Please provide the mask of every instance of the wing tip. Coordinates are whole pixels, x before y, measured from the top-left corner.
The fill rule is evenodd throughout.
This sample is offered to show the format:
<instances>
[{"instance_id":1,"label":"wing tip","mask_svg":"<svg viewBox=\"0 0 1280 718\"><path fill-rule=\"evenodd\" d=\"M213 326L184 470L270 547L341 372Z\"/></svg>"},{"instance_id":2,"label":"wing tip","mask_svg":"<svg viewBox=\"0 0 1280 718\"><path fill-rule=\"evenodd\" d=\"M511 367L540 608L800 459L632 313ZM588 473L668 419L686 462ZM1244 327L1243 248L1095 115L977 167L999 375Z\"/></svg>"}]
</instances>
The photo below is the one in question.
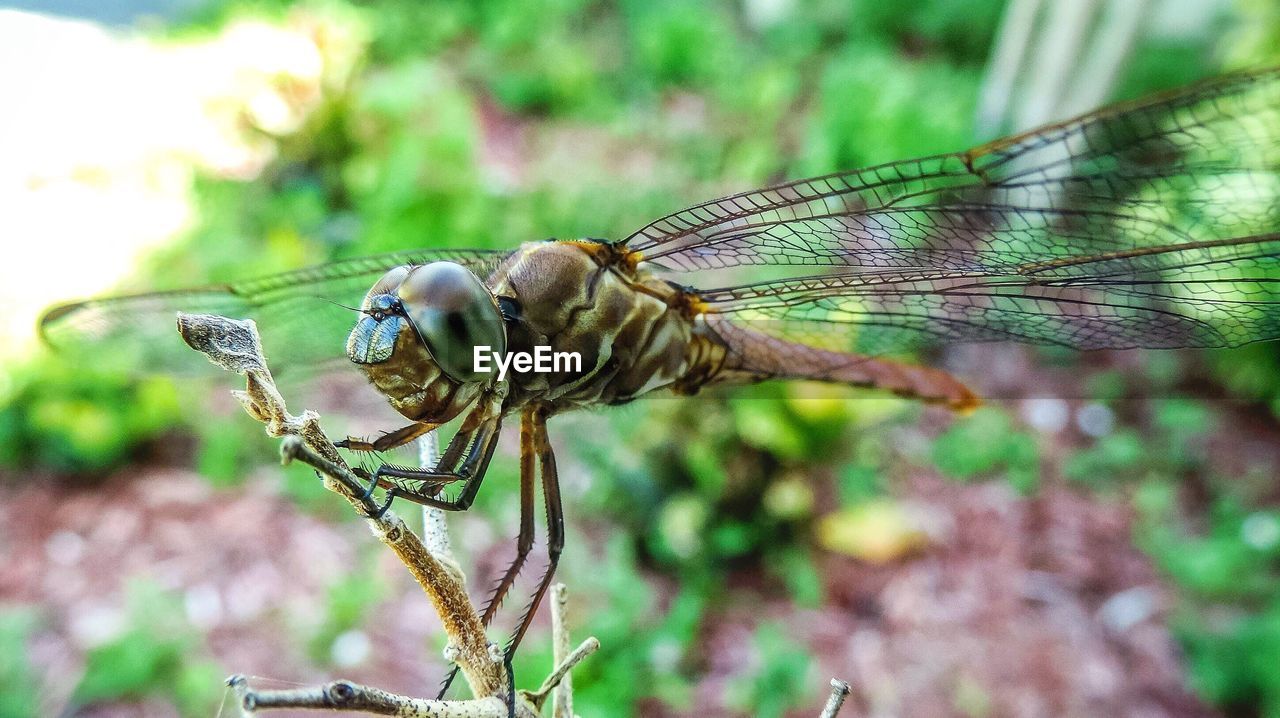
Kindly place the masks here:
<instances>
[{"instance_id":1,"label":"wing tip","mask_svg":"<svg viewBox=\"0 0 1280 718\"><path fill-rule=\"evenodd\" d=\"M61 321L86 306L87 301L81 300L55 304L44 309L37 319L36 326L37 337L45 347L56 350L63 348L51 337L51 330Z\"/></svg>"}]
</instances>

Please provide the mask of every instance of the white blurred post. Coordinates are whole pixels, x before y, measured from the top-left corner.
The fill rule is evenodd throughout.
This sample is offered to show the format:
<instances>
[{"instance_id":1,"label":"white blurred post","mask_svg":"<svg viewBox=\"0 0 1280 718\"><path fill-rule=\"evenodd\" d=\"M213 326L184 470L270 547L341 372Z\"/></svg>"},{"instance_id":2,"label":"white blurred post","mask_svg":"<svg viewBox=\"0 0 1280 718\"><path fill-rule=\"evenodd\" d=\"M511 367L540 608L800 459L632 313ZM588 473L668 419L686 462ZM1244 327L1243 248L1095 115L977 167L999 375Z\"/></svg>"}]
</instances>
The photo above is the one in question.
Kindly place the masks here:
<instances>
[{"instance_id":1,"label":"white blurred post","mask_svg":"<svg viewBox=\"0 0 1280 718\"><path fill-rule=\"evenodd\" d=\"M1012 0L1006 9L1000 30L997 35L980 93L974 132L980 140L992 139L1003 131L1005 121L1018 78L1021 72L1041 6L1040 0Z\"/></svg>"},{"instance_id":2,"label":"white blurred post","mask_svg":"<svg viewBox=\"0 0 1280 718\"><path fill-rule=\"evenodd\" d=\"M428 551L439 560L446 560L449 565L458 566L452 554L451 543L443 510L435 507L423 506L422 510L423 522L423 542ZM426 469L434 468L439 459L439 441L437 433L434 429L422 436L418 441L420 467Z\"/></svg>"},{"instance_id":3,"label":"white blurred post","mask_svg":"<svg viewBox=\"0 0 1280 718\"><path fill-rule=\"evenodd\" d=\"M1005 133L1023 131L1039 125L1071 117L1096 108L1108 100L1119 75L1151 13L1152 0L1057 0L1048 4L1038 0L1010 0L993 46L980 94L975 120L975 133L979 140L988 140Z\"/></svg>"}]
</instances>

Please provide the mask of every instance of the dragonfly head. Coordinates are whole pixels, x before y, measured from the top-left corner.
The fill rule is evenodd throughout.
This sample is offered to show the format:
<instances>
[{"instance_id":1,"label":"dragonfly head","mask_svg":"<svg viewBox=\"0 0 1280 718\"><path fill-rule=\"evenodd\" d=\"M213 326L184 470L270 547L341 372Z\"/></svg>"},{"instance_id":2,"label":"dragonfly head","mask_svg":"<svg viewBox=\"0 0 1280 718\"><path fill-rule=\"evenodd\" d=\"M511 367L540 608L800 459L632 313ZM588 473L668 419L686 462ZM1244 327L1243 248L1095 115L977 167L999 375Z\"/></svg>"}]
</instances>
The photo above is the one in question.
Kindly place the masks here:
<instances>
[{"instance_id":1,"label":"dragonfly head","mask_svg":"<svg viewBox=\"0 0 1280 718\"><path fill-rule=\"evenodd\" d=\"M475 368L476 347L489 347L488 351L506 353L506 330L496 298L472 271L454 262L440 261L418 266L399 266L387 272L368 292L361 306L361 317L347 339L348 358L361 367L400 412L416 420L444 421L457 414L494 380L494 371L478 372Z\"/></svg>"}]
</instances>

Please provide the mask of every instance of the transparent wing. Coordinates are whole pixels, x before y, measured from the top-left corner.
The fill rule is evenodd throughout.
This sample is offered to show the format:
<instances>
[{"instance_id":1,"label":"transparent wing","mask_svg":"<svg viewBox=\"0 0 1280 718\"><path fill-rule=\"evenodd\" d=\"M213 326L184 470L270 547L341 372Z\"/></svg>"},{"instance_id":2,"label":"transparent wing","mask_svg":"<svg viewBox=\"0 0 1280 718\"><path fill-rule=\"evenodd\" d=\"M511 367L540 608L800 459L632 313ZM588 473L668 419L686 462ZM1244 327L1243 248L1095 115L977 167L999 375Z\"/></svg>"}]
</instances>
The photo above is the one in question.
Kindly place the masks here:
<instances>
[{"instance_id":1,"label":"transparent wing","mask_svg":"<svg viewBox=\"0 0 1280 718\"><path fill-rule=\"evenodd\" d=\"M769 323L770 333L799 341L884 353L932 342L1010 340L1090 348L1113 347L1229 346L1277 337L1277 287L1280 221L1280 68L1231 75L1148 99L1117 106L966 151L811 179L712 201L654 221L624 241L642 260L669 271L716 269L735 277L771 264L770 279L701 293L710 309L746 322Z\"/></svg>"},{"instance_id":2,"label":"transparent wing","mask_svg":"<svg viewBox=\"0 0 1280 718\"><path fill-rule=\"evenodd\" d=\"M264 346L274 369L297 372L343 362L346 337L356 322L356 314L349 308L358 307L366 292L381 275L394 266L448 260L463 264L484 278L510 253L505 251L461 250L427 250L398 252L341 261L244 281L183 290L92 299L53 306L39 320L39 332L48 345L66 352L81 352L91 357L113 352L124 353L141 371L187 371L203 369L204 361L182 345L175 326L176 312L213 313L236 318L252 318L258 323Z\"/></svg>"},{"instance_id":3,"label":"transparent wing","mask_svg":"<svg viewBox=\"0 0 1280 718\"><path fill-rule=\"evenodd\" d=\"M996 269L848 271L703 291L698 294L709 312L756 331L823 348L879 355L940 342L1011 341L1065 346L1080 349L1125 348L1227 347L1280 337L1280 233L1028 263Z\"/></svg>"},{"instance_id":4,"label":"transparent wing","mask_svg":"<svg viewBox=\"0 0 1280 718\"><path fill-rule=\"evenodd\" d=\"M799 181L711 201L656 220L623 240L642 259L676 271L755 265L964 268L1013 266L1031 260L1095 254L1102 251L1270 233L1280 222L1280 68L1223 77L1163 95L1107 109L959 153L930 157ZM1124 231L1132 221L1143 221L1138 233Z\"/></svg>"}]
</instances>

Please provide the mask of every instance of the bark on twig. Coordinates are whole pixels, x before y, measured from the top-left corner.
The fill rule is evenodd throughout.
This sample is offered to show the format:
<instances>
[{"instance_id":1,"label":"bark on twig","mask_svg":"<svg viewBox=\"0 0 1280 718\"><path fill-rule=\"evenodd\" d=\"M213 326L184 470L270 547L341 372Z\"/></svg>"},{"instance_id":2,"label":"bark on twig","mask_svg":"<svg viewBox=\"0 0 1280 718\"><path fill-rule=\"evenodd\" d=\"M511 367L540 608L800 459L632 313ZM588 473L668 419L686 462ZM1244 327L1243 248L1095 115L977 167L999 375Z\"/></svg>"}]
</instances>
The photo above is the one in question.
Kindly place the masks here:
<instances>
[{"instance_id":1,"label":"bark on twig","mask_svg":"<svg viewBox=\"0 0 1280 718\"><path fill-rule=\"evenodd\" d=\"M847 682L834 678L830 680L831 692L822 712L821 711L820 718L836 718L840 711L851 689Z\"/></svg>"},{"instance_id":2,"label":"bark on twig","mask_svg":"<svg viewBox=\"0 0 1280 718\"><path fill-rule=\"evenodd\" d=\"M293 708L344 711L356 711L378 715L390 715L402 718L480 718L484 716L507 716L507 706L501 699L494 697L464 701L443 701L413 698L346 681L337 681L309 688L277 690L253 690L244 676L236 675L228 679L228 684L235 693L244 714L251 714L259 710Z\"/></svg>"},{"instance_id":3,"label":"bark on twig","mask_svg":"<svg viewBox=\"0 0 1280 718\"><path fill-rule=\"evenodd\" d=\"M558 667L569 659L569 633L566 623L567 591L564 583L557 583L551 587L551 600L553 643L553 660ZM566 672L553 694L552 709L552 718L574 718L572 703L572 676Z\"/></svg>"},{"instance_id":4,"label":"bark on twig","mask_svg":"<svg viewBox=\"0 0 1280 718\"><path fill-rule=\"evenodd\" d=\"M394 552L418 582L438 613L449 641L450 651L476 699L460 701L434 701L393 694L379 689L342 681L305 689L256 692L241 675L229 680L246 714L260 709L285 707L361 711L384 715L499 717L510 715L508 677L498 645L488 642L479 614L466 593L460 569L450 554L442 517L427 517L438 524L427 529L433 538L430 547L391 511L376 519L377 506L370 498L362 497L364 486L320 428L318 414L309 410L299 415L289 414L266 363L254 323L216 316L178 314L178 330L188 344L222 368L247 376L247 390L233 393L252 417L264 423L269 435L282 438L281 450L284 461L302 461L316 470L327 488L342 496L367 520L375 535ZM516 693L514 715L535 717L547 692L560 682L570 667L598 645L592 637L553 672L539 691Z\"/></svg>"}]
</instances>

